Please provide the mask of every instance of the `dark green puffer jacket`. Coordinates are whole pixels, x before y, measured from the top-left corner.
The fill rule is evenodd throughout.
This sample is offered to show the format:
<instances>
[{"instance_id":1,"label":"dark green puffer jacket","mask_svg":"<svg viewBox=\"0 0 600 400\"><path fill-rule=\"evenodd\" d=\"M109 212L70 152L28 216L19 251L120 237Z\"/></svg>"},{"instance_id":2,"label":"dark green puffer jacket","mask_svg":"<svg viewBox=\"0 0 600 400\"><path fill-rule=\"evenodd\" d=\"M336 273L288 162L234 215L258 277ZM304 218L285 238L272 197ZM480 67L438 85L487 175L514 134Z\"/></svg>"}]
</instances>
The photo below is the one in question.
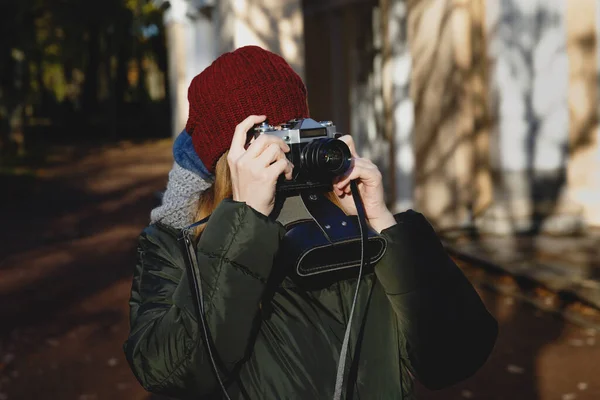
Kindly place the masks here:
<instances>
[{"instance_id":1,"label":"dark green puffer jacket","mask_svg":"<svg viewBox=\"0 0 600 400\"><path fill-rule=\"evenodd\" d=\"M230 372L225 383L231 399L332 399L334 390L337 364L357 281L353 279L340 281L318 290L306 291L285 279L270 297L268 307L261 302L274 263L280 240L286 232L282 225L265 217L242 203L226 200L217 207L197 245L197 256L202 278L207 326L221 367ZM430 389L440 389L469 377L485 362L495 343L498 325L464 275L448 256L431 226L421 214L410 211L396 215L398 224L381 232L388 242L387 252L371 273L363 276L352 327L346 371L345 399L412 399L412 376ZM136 377L147 391L185 399L221 398L222 393L213 371L197 316L197 306L186 270L186 256L177 240L180 232L160 224L148 226L141 234L131 296L131 331L123 349Z\"/></svg>"}]
</instances>

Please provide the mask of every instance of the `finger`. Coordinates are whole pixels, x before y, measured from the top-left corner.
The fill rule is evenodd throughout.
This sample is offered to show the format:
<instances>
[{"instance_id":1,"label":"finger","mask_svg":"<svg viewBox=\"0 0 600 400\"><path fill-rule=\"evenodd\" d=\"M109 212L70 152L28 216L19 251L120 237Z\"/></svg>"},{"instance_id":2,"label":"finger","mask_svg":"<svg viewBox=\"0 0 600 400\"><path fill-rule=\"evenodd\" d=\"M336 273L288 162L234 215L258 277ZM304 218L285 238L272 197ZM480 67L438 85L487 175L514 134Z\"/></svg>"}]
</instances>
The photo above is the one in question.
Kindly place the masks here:
<instances>
[{"instance_id":1,"label":"finger","mask_svg":"<svg viewBox=\"0 0 600 400\"><path fill-rule=\"evenodd\" d=\"M238 124L235 129L230 148L236 154L242 154L244 151L244 147L246 143L248 131L253 128L253 126L266 120L266 115L251 115Z\"/></svg>"},{"instance_id":2,"label":"finger","mask_svg":"<svg viewBox=\"0 0 600 400\"><path fill-rule=\"evenodd\" d=\"M334 193L338 196L341 196L342 192L343 194L342 190L340 190L334 183L333 188Z\"/></svg>"},{"instance_id":3,"label":"finger","mask_svg":"<svg viewBox=\"0 0 600 400\"><path fill-rule=\"evenodd\" d=\"M288 161L288 165L284 171L285 177L288 180L292 180L293 176L293 170L294 166L293 163L286 159Z\"/></svg>"},{"instance_id":4,"label":"finger","mask_svg":"<svg viewBox=\"0 0 600 400\"><path fill-rule=\"evenodd\" d=\"M350 193L345 189L347 188L341 189L340 189L335 186L333 188L335 193L338 197L343 198ZM349 188L349 186L346 187Z\"/></svg>"},{"instance_id":5,"label":"finger","mask_svg":"<svg viewBox=\"0 0 600 400\"><path fill-rule=\"evenodd\" d=\"M249 140L246 141L248 142L244 145L244 149L247 150L250 146L256 139L257 138L253 135L249 135L251 136Z\"/></svg>"},{"instance_id":6,"label":"finger","mask_svg":"<svg viewBox=\"0 0 600 400\"><path fill-rule=\"evenodd\" d=\"M364 159L359 158L353 160L353 165L350 171L339 180L336 185L339 188L343 190L349 189L349 184L351 180L359 179L364 182L375 182L380 174L380 173L376 166L369 161Z\"/></svg>"},{"instance_id":7,"label":"finger","mask_svg":"<svg viewBox=\"0 0 600 400\"><path fill-rule=\"evenodd\" d=\"M344 185L340 184L345 181L352 174L355 169L357 165L361 163L360 158L354 158L354 156L351 160L350 167L342 174L338 176L334 179L334 184L335 184L341 188Z\"/></svg>"},{"instance_id":8,"label":"finger","mask_svg":"<svg viewBox=\"0 0 600 400\"><path fill-rule=\"evenodd\" d=\"M350 150L352 157L356 158L360 158L359 157L356 151L356 147L353 139L350 135L346 134L338 138L338 140L340 140L346 143Z\"/></svg>"},{"instance_id":9,"label":"finger","mask_svg":"<svg viewBox=\"0 0 600 400\"><path fill-rule=\"evenodd\" d=\"M282 150L278 143L270 143L265 150L257 157L257 161L258 161L262 167L266 167L270 165L274 162L286 157L285 153Z\"/></svg>"},{"instance_id":10,"label":"finger","mask_svg":"<svg viewBox=\"0 0 600 400\"><path fill-rule=\"evenodd\" d=\"M345 192L346 187L349 186L350 181L357 179L360 174L359 170L360 168L361 167L353 166L344 176L339 179L339 180L334 186L339 189L343 192Z\"/></svg>"},{"instance_id":11,"label":"finger","mask_svg":"<svg viewBox=\"0 0 600 400\"><path fill-rule=\"evenodd\" d=\"M293 171L293 166L286 157L277 161L267 168L273 179L277 180L280 175L285 174L286 178L291 179L292 169Z\"/></svg>"},{"instance_id":12,"label":"finger","mask_svg":"<svg viewBox=\"0 0 600 400\"><path fill-rule=\"evenodd\" d=\"M248 149L246 153L250 158L255 158L259 156L263 151L272 144L276 144L283 152L287 152L291 150L288 145L279 137L273 135L265 134L261 134L252 144Z\"/></svg>"}]
</instances>

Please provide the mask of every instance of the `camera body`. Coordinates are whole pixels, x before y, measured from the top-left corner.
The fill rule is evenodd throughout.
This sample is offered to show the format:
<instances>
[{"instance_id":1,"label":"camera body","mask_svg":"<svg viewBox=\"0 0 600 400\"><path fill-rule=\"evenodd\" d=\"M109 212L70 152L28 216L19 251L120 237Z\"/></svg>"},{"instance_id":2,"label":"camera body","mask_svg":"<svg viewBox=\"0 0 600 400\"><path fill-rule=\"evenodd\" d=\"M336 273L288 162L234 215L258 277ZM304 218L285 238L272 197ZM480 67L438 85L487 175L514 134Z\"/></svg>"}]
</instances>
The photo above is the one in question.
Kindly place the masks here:
<instances>
[{"instance_id":1,"label":"camera body","mask_svg":"<svg viewBox=\"0 0 600 400\"><path fill-rule=\"evenodd\" d=\"M331 190L333 178L343 174L350 168L352 156L348 147L343 141L337 139L338 135L335 127L331 121L318 122L309 118L292 120L277 127L270 126L266 121L255 127L254 132L255 137L264 134L279 136L291 148L286 156L294 166L292 180L287 180L283 175L279 178L276 191L291 194L306 190Z\"/></svg>"}]
</instances>

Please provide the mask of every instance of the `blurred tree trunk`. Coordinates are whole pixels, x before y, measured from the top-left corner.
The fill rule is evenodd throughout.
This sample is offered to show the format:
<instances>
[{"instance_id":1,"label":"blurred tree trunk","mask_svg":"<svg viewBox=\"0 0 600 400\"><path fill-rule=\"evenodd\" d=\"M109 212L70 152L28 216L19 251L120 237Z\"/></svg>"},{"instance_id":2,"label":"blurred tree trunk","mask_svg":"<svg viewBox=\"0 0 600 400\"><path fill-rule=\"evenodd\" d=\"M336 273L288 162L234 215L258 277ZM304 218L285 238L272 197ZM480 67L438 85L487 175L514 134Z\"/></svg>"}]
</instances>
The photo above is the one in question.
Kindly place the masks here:
<instances>
[{"instance_id":1,"label":"blurred tree trunk","mask_svg":"<svg viewBox=\"0 0 600 400\"><path fill-rule=\"evenodd\" d=\"M8 105L7 109L8 133L7 143L9 147L9 154L20 156L24 154L25 149L24 120L24 112L26 96L26 87L25 82L27 82L28 75L26 70L27 62L26 63L25 53L19 50L14 50L11 58L12 74L11 73L12 82L10 96L6 101Z\"/></svg>"},{"instance_id":2,"label":"blurred tree trunk","mask_svg":"<svg viewBox=\"0 0 600 400\"><path fill-rule=\"evenodd\" d=\"M34 30L34 12L22 3L0 4L0 16L9 16L0 23L0 139L0 154L13 155L23 155L25 148L24 120L26 104L29 92L29 62L27 50L31 49L35 39Z\"/></svg>"},{"instance_id":3,"label":"blurred tree trunk","mask_svg":"<svg viewBox=\"0 0 600 400\"><path fill-rule=\"evenodd\" d=\"M8 154L10 128L9 119L9 110L8 103L9 97L8 88L10 83L9 76L10 67L8 67L11 61L10 52L6 49L0 49L0 73L0 98L0 154Z\"/></svg>"},{"instance_id":4,"label":"blurred tree trunk","mask_svg":"<svg viewBox=\"0 0 600 400\"><path fill-rule=\"evenodd\" d=\"M136 87L136 100L141 103L144 104L148 103L149 97L147 86L147 76L144 62L145 52L141 42L137 41L134 48L134 56L137 61L138 75L138 79ZM136 10L135 14L138 19L136 21L136 31L141 31L141 23L139 19L143 13L142 8L142 1L138 1L136 5Z\"/></svg>"},{"instance_id":5,"label":"blurred tree trunk","mask_svg":"<svg viewBox=\"0 0 600 400\"><path fill-rule=\"evenodd\" d=\"M116 70L113 66L113 59L116 59L119 38L117 36L117 27L118 21L116 21L110 25L106 35L105 43L103 67L102 71L106 84L106 94L109 105L108 129L112 138L116 139L119 133L118 130L117 103L118 101L116 97Z\"/></svg>"},{"instance_id":6,"label":"blurred tree trunk","mask_svg":"<svg viewBox=\"0 0 600 400\"><path fill-rule=\"evenodd\" d=\"M89 113L94 111L98 104L98 78L100 63L100 30L98 25L92 24L89 29L88 48L88 58L85 71L85 78L82 98L84 110Z\"/></svg>"},{"instance_id":7,"label":"blurred tree trunk","mask_svg":"<svg viewBox=\"0 0 600 400\"><path fill-rule=\"evenodd\" d=\"M46 115L47 109L50 103L50 98L49 93L46 88L43 77L44 68L43 61L43 53L41 49L37 49L34 53L35 77L35 79L38 91L38 105L37 116Z\"/></svg>"},{"instance_id":8,"label":"blurred tree trunk","mask_svg":"<svg viewBox=\"0 0 600 400\"><path fill-rule=\"evenodd\" d=\"M132 15L130 11L126 9L121 12L119 17L120 23L117 24L116 37L116 55L117 61L115 75L115 97L117 110L117 114L121 111L124 104L125 94L128 87L128 82L127 77L129 60L132 50L132 41L130 35L132 27Z\"/></svg>"}]
</instances>

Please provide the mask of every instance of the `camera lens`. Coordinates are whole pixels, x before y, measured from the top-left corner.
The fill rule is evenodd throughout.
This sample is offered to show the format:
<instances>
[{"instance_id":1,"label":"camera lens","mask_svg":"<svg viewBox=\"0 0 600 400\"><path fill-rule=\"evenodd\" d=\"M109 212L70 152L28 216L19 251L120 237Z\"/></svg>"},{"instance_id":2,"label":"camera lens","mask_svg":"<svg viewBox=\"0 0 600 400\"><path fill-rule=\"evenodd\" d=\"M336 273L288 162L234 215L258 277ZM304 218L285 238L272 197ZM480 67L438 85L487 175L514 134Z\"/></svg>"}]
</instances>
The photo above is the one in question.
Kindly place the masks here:
<instances>
[{"instance_id":1,"label":"camera lens","mask_svg":"<svg viewBox=\"0 0 600 400\"><path fill-rule=\"evenodd\" d=\"M331 169L331 166L335 166L340 165L343 161L343 154L341 150L336 148L334 149L329 149L325 152L324 153L323 158L324 156L325 165L330 167Z\"/></svg>"},{"instance_id":2,"label":"camera lens","mask_svg":"<svg viewBox=\"0 0 600 400\"><path fill-rule=\"evenodd\" d=\"M302 155L303 166L308 170L315 173L328 173L334 176L340 175L347 171L351 164L351 154L347 145L342 141L330 138L325 139L317 139L308 144L303 150Z\"/></svg>"}]
</instances>

